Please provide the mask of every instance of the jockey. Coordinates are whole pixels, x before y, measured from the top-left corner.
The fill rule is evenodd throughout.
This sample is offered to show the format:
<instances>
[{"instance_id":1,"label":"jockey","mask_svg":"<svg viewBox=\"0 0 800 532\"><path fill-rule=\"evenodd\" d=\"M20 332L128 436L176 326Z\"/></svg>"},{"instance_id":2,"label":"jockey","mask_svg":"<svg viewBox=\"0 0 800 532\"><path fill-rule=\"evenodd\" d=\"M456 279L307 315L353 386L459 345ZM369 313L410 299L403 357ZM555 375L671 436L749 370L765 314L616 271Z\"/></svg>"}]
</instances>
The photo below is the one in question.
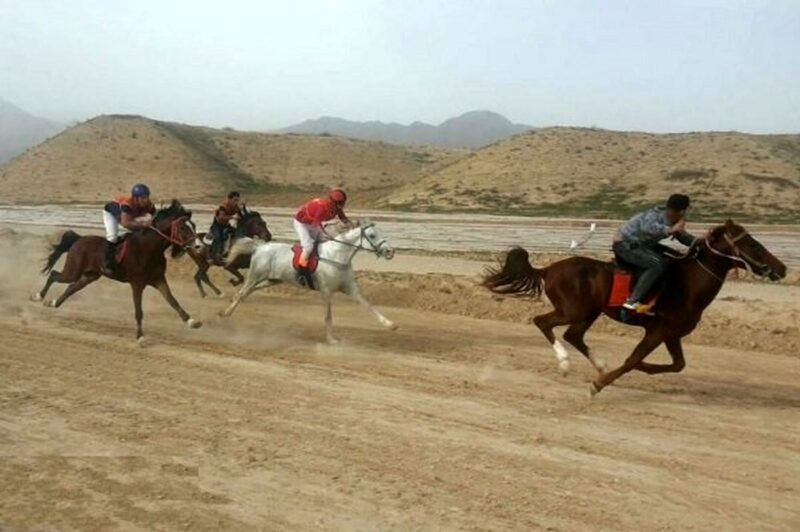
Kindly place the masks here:
<instances>
[{"instance_id":1,"label":"jockey","mask_svg":"<svg viewBox=\"0 0 800 532\"><path fill-rule=\"evenodd\" d=\"M300 267L305 269L308 265L308 261L317 240L321 234L325 234L324 223L337 218L346 224L352 224L343 211L347 198L345 192L340 189L333 189L327 198L318 198L310 200L299 209L293 221L294 228L298 235L302 248L302 253L299 260Z\"/></svg>"},{"instance_id":2,"label":"jockey","mask_svg":"<svg viewBox=\"0 0 800 532\"><path fill-rule=\"evenodd\" d=\"M220 260L224 252L225 242L229 233L233 230L231 224L232 220L240 221L242 214L240 206L240 193L237 191L231 191L227 196L226 201L219 205L215 213L213 221L209 231L213 238L209 257L213 260Z\"/></svg>"},{"instance_id":3,"label":"jockey","mask_svg":"<svg viewBox=\"0 0 800 532\"><path fill-rule=\"evenodd\" d=\"M685 215L690 203L689 197L682 194L673 194L667 201L666 207L655 207L633 217L618 230L614 238L613 249L615 255L623 261L638 267L644 270L637 282L628 300L622 307L640 313L648 313L650 308L642 302L649 292L665 271L667 262L665 257L656 248L660 241L670 236L687 246L691 246L696 239L685 230Z\"/></svg>"},{"instance_id":4,"label":"jockey","mask_svg":"<svg viewBox=\"0 0 800 532\"><path fill-rule=\"evenodd\" d=\"M119 238L119 225L131 231L148 227L152 224L155 208L150 199L150 188L144 184L136 184L132 189L130 197L120 197L106 204L103 211L103 220L106 232L106 244L103 269L107 272L112 272L115 267L115 259L114 255L116 244Z\"/></svg>"}]
</instances>

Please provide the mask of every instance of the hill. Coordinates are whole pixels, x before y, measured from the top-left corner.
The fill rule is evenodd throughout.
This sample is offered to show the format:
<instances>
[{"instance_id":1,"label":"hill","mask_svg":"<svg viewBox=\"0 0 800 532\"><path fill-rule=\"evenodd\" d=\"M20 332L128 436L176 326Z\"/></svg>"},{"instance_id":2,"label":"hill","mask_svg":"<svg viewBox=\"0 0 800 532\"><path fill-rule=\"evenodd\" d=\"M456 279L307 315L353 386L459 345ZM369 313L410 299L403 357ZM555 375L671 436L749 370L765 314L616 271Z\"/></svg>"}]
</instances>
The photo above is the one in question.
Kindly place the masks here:
<instances>
[{"instance_id":1,"label":"hill","mask_svg":"<svg viewBox=\"0 0 800 532\"><path fill-rule=\"evenodd\" d=\"M0 99L0 164L5 162L21 154L27 149L40 143L46 139L62 130L65 126L30 114L7 101Z\"/></svg>"},{"instance_id":2,"label":"hill","mask_svg":"<svg viewBox=\"0 0 800 532\"><path fill-rule=\"evenodd\" d=\"M433 125L421 122L415 122L409 125L376 121L364 122L357 122L334 117L324 117L305 121L299 124L285 128L281 132L319 135L324 134L407 145L427 145L449 147L479 148L521 132L532 129L532 127L513 123L502 115L488 111L472 111L445 121L438 125Z\"/></svg>"},{"instance_id":3,"label":"hill","mask_svg":"<svg viewBox=\"0 0 800 532\"><path fill-rule=\"evenodd\" d=\"M138 116L113 115L98 117L68 129L0 168L0 197L10 202L46 202L102 201L126 191L134 181L149 182L159 198L179 197L188 200L215 200L232 188L240 189L250 197L271 204L295 201L295 197L305 196L339 185L362 192L361 197L369 198L421 177L461 156L462 152L430 148L412 148L333 137L267 134L214 129L153 120Z\"/></svg>"},{"instance_id":4,"label":"hill","mask_svg":"<svg viewBox=\"0 0 800 532\"><path fill-rule=\"evenodd\" d=\"M435 211L482 211L533 215L624 216L647 205L662 202L671 192L682 191L694 196L696 206L694 216L717 218L727 215L769 221L797 221L800 210L800 135L754 135L731 132L670 134L656 134L569 128L547 128L521 134L475 152L453 164L433 172L416 183L402 186L381 202L383 207Z\"/></svg>"}]
</instances>

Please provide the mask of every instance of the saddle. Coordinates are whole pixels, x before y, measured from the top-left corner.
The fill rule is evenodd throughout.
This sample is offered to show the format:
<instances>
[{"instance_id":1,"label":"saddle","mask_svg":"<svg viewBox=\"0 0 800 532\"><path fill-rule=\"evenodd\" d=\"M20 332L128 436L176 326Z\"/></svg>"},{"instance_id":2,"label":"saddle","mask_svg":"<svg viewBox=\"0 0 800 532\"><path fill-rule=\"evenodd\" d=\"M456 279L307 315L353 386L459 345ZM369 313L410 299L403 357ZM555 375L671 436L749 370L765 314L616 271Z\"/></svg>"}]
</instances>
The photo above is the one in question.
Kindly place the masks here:
<instances>
[{"instance_id":1,"label":"saddle","mask_svg":"<svg viewBox=\"0 0 800 532\"><path fill-rule=\"evenodd\" d=\"M301 268L299 263L302 252L302 245L296 244L292 247L293 255L293 259L292 264L294 269L297 274L297 278L300 283L310 289L315 289L315 284L313 274L317 269L319 262L318 249L318 243L316 241L308 260L308 264L306 268Z\"/></svg>"},{"instance_id":2,"label":"saddle","mask_svg":"<svg viewBox=\"0 0 800 532\"><path fill-rule=\"evenodd\" d=\"M643 272L640 268L626 262L615 255L614 259L611 263L614 272L611 290L607 304L608 308L616 308L621 307L628 300L639 277ZM649 306L655 305L663 288L663 277L653 288L650 293L646 297L644 303ZM666 256L670 259L670 254Z\"/></svg>"},{"instance_id":3,"label":"saddle","mask_svg":"<svg viewBox=\"0 0 800 532\"><path fill-rule=\"evenodd\" d=\"M119 238L114 248L115 262L120 265L124 260L127 255L129 246L129 241L130 233L123 233Z\"/></svg>"}]
</instances>

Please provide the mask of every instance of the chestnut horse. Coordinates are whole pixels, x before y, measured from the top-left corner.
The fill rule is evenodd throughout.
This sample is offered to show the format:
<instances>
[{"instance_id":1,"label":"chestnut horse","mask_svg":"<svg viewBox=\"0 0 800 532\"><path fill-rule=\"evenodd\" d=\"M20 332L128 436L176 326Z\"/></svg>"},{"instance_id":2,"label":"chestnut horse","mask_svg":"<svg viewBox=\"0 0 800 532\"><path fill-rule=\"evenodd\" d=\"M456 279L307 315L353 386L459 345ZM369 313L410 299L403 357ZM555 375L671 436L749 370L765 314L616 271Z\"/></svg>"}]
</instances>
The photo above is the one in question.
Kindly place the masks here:
<instances>
[{"instance_id":1,"label":"chestnut horse","mask_svg":"<svg viewBox=\"0 0 800 532\"><path fill-rule=\"evenodd\" d=\"M129 234L122 246L127 246L123 259L110 274L102 270L106 240L99 236L81 236L73 231L66 231L58 244L54 244L41 273L49 273L43 289L31 297L35 301L42 301L53 283L70 283L63 294L54 301L45 301L45 305L54 308L62 305L66 299L104 275L114 280L131 284L137 326L136 337L140 344L143 339L142 322L142 293L146 286L154 286L190 328L199 328L203 323L193 319L180 305L171 292L165 276L166 268L165 252L171 245L173 257L177 257L197 239L190 211L186 210L176 199L170 205L158 211L154 217L152 227ZM63 270L60 272L52 269L65 251L67 255Z\"/></svg>"},{"instance_id":2,"label":"chestnut horse","mask_svg":"<svg viewBox=\"0 0 800 532\"><path fill-rule=\"evenodd\" d=\"M221 296L222 292L214 285L208 276L208 271L211 266L224 266L224 269L235 277L229 281L233 286L237 286L243 282L244 278L238 270L250 267L250 254L242 254L237 256L236 260L230 263L223 261L217 262L209 259L210 245L203 244L199 249L189 249L187 253L199 267L193 277L202 297L207 297L203 283L209 286L216 296ZM243 206L241 219L238 223L232 240L232 244L242 237L257 238L263 241L270 241L272 237L265 221L258 212L248 210L246 206ZM201 243L205 233L198 233L198 239Z\"/></svg>"},{"instance_id":3,"label":"chestnut horse","mask_svg":"<svg viewBox=\"0 0 800 532\"><path fill-rule=\"evenodd\" d=\"M788 268L742 227L729 220L725 224L714 228L705 239L698 242L686 257L671 263L663 279L663 287L653 311L654 316L640 315L631 317L624 322L644 328L644 337L620 367L606 372L604 363L595 358L584 341L585 334L602 312L617 321L624 321L619 308L608 308L607 303L611 292L615 264L583 257L573 257L556 262L545 268L536 269L529 264L527 251L521 248L511 249L501 269L488 269L481 283L494 293L540 296L543 289L554 307L554 311L534 317L534 322L554 348L563 373L569 368L567 348L554 336L553 327L567 325L564 339L590 360L599 373L591 385L591 394L595 395L622 375L634 369L650 374L681 371L685 366L681 338L691 333L699 322L704 310L718 294L730 269L745 268L762 277L779 280L785 277ZM663 342L672 359L672 364L653 364L642 361Z\"/></svg>"}]
</instances>

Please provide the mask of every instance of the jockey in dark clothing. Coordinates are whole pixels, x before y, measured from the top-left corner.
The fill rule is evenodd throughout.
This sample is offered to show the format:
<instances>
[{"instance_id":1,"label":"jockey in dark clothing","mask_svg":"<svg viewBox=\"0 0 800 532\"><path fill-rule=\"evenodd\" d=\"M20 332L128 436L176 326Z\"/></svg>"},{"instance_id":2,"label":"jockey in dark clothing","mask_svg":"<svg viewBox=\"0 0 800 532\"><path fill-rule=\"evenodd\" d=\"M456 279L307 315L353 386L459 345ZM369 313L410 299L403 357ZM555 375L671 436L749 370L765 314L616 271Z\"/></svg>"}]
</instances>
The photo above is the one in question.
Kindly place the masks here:
<instances>
[{"instance_id":1,"label":"jockey in dark clothing","mask_svg":"<svg viewBox=\"0 0 800 532\"><path fill-rule=\"evenodd\" d=\"M213 221L209 231L213 238L210 253L210 259L217 261L221 260L224 253L225 244L230 234L234 232L231 222L233 220L239 221L242 215L240 205L240 193L236 191L232 191L227 195L227 200L220 205L215 212Z\"/></svg>"},{"instance_id":2,"label":"jockey in dark clothing","mask_svg":"<svg viewBox=\"0 0 800 532\"><path fill-rule=\"evenodd\" d=\"M623 306L638 313L646 313L650 310L643 302L655 284L662 276L666 268L667 260L657 248L660 241L671 236L686 246L691 246L697 238L685 231L685 215L690 203L689 196L674 193L669 199L665 207L656 207L634 216L619 229L614 238L613 249L615 255L625 262L641 268L643 271L636 284L629 299Z\"/></svg>"}]
</instances>

